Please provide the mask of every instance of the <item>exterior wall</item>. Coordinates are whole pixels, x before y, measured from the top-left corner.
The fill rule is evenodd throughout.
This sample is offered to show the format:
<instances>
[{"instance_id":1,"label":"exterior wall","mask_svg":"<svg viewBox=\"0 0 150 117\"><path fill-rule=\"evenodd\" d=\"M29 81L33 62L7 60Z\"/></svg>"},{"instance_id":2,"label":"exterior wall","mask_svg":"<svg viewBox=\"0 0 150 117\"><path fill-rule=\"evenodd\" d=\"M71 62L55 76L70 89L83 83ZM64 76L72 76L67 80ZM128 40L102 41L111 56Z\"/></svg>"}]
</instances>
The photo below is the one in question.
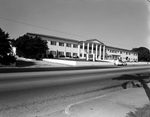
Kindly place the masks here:
<instances>
[{"instance_id":1,"label":"exterior wall","mask_svg":"<svg viewBox=\"0 0 150 117\"><path fill-rule=\"evenodd\" d=\"M59 52L63 52L63 55L66 56L73 56L75 53L77 56L78 52L78 43L77 42L73 42L65 40L56 39L50 38L41 37L42 39L47 40L48 44L47 42L49 50L49 55L51 52L55 52L55 56L56 55L57 51L59 55ZM57 45L52 45L51 43L52 41L57 43L55 44ZM71 45L70 47L67 47L67 43ZM77 45L77 47L75 47L77 48L73 47L73 44ZM63 43L63 46L60 46L59 43ZM71 55L67 55L67 53L69 54Z\"/></svg>"},{"instance_id":2,"label":"exterior wall","mask_svg":"<svg viewBox=\"0 0 150 117\"><path fill-rule=\"evenodd\" d=\"M115 50L116 52L114 52L112 50L109 49L106 49L106 58L107 60L116 60L118 57L122 55L119 53L120 52ZM115 56L113 56L114 54ZM112 51L112 52L111 51Z\"/></svg>"},{"instance_id":3,"label":"exterior wall","mask_svg":"<svg viewBox=\"0 0 150 117\"><path fill-rule=\"evenodd\" d=\"M74 42L76 41L73 41L69 40L69 41L66 39L53 38L41 36L40 35L41 39L42 39L47 41L47 45L49 49L46 53L47 55L50 54L51 54L51 51L55 56L57 53L57 51L59 55L59 52L63 52L63 55L66 56L66 53L70 53L71 55L69 56L74 56L72 55L76 53L77 54L78 54L78 41ZM57 43L55 44L57 45L52 45L51 43L52 41ZM63 46L59 46L59 44L60 42L64 44ZM67 43L71 44L71 47L67 47ZM76 44L77 46L77 48L75 48L74 49L73 44ZM30 36L34 37L36 36L31 34ZM54 53L55 51L55 55Z\"/></svg>"},{"instance_id":4,"label":"exterior wall","mask_svg":"<svg viewBox=\"0 0 150 117\"><path fill-rule=\"evenodd\" d=\"M16 55L16 47L12 47L13 55Z\"/></svg>"},{"instance_id":5,"label":"exterior wall","mask_svg":"<svg viewBox=\"0 0 150 117\"><path fill-rule=\"evenodd\" d=\"M111 60L115 58L116 59L118 59L119 57L123 60L121 61L138 61L138 54L135 52L128 50L117 49L111 48L107 48L106 51L107 59L110 59Z\"/></svg>"},{"instance_id":6,"label":"exterior wall","mask_svg":"<svg viewBox=\"0 0 150 117\"><path fill-rule=\"evenodd\" d=\"M58 41L57 40L56 45L51 45L51 41L48 41L49 52L53 51L58 52L56 51L60 52L64 52L65 57L66 56L65 51L67 54L67 52L71 53L71 56L73 56L73 52L74 53L78 54L78 48L74 48L73 45L74 44L79 45L76 43L71 42L67 42L67 43L71 44L71 47L67 47L67 46L65 41ZM59 42L65 43L64 44L64 46L59 46ZM56 41L56 40L55 39L55 41Z\"/></svg>"}]
</instances>

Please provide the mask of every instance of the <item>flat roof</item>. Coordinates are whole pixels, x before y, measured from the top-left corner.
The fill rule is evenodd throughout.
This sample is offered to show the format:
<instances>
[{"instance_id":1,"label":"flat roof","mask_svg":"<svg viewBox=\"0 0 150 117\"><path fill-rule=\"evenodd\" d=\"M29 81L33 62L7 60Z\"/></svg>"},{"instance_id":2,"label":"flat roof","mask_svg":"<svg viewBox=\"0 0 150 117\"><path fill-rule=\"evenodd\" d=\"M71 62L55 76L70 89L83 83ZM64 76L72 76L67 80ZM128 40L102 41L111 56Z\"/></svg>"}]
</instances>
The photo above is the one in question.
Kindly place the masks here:
<instances>
[{"instance_id":1,"label":"flat roof","mask_svg":"<svg viewBox=\"0 0 150 117\"><path fill-rule=\"evenodd\" d=\"M62 40L67 41L80 42L77 40L67 38L63 38L61 37L48 35L43 34L29 33L25 33L28 35L38 36L43 37L49 38L58 39ZM47 38L47 40L48 40L48 39Z\"/></svg>"},{"instance_id":2,"label":"flat roof","mask_svg":"<svg viewBox=\"0 0 150 117\"><path fill-rule=\"evenodd\" d=\"M130 50L121 48L109 46L106 45L106 48L110 48L120 50L124 51L128 51L129 53L129 51L132 52L137 53L137 52Z\"/></svg>"},{"instance_id":3,"label":"flat roof","mask_svg":"<svg viewBox=\"0 0 150 117\"><path fill-rule=\"evenodd\" d=\"M25 33L28 35L38 36L43 37L49 38L58 39L66 41L70 41L78 43L83 42L94 41L98 41L99 43L103 44L105 43L103 43L97 39L91 39L83 41L81 41L73 39L66 38L55 36L47 35L43 34L31 33ZM109 46L105 45L107 49L108 48L120 50L126 51L130 52L128 51L132 52L137 53L137 52L130 50L116 47ZM46 40L48 40L47 38ZM93 43L94 43L95 42L93 42Z\"/></svg>"}]
</instances>

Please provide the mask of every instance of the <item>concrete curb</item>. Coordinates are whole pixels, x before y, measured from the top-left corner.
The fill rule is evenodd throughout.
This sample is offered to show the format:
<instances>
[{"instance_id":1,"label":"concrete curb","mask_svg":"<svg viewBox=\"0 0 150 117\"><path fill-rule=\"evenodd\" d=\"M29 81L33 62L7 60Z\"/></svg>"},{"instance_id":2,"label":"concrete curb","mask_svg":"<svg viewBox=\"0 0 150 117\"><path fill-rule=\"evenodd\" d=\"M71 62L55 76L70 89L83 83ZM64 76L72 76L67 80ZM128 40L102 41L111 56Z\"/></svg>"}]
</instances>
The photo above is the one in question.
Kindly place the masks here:
<instances>
[{"instance_id":1,"label":"concrete curb","mask_svg":"<svg viewBox=\"0 0 150 117\"><path fill-rule=\"evenodd\" d=\"M125 117L127 113L131 111L135 111L136 108L144 106L144 105L149 103L149 101L147 97L143 88L138 88L132 89L134 88L130 88L128 89L122 90L110 93L106 95L99 96L91 99L85 100L75 103L68 105L65 109L65 114L72 117L77 117L75 116L82 117L86 117L84 116L91 117L99 117L97 116L106 117ZM137 98L133 98L136 97L137 95ZM118 113L115 113L116 112Z\"/></svg>"},{"instance_id":2,"label":"concrete curb","mask_svg":"<svg viewBox=\"0 0 150 117\"><path fill-rule=\"evenodd\" d=\"M75 105L79 104L93 100L107 96L112 94L113 93L115 92L113 92L108 94L107 94L96 97L89 99L78 102L68 105L65 109L65 114L70 115L71 115L70 108ZM120 91L116 91L115 93L118 92L124 91L122 90L118 90ZM126 90L128 90L127 88Z\"/></svg>"},{"instance_id":3,"label":"concrete curb","mask_svg":"<svg viewBox=\"0 0 150 117\"><path fill-rule=\"evenodd\" d=\"M3 68L5 67L1 68L0 69L0 73L9 73L24 72L31 72L46 71L57 71L72 70L82 70L86 69L84 70L93 69L97 69L112 68L119 68L113 65L109 66L102 65L104 66L78 66L66 67L60 66L62 67L37 67L39 68L31 67L18 67L14 68L13 66L13 68L11 67Z\"/></svg>"}]
</instances>

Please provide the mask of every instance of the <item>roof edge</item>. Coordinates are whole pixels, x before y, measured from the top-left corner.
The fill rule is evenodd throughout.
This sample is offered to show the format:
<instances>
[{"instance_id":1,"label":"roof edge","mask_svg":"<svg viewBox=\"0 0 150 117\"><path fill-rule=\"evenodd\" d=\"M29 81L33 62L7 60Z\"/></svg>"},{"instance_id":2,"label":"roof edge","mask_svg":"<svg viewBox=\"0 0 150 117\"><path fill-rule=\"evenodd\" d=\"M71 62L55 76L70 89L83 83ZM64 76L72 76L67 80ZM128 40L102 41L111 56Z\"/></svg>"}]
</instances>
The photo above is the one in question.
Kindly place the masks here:
<instances>
[{"instance_id":1,"label":"roof edge","mask_svg":"<svg viewBox=\"0 0 150 117\"><path fill-rule=\"evenodd\" d=\"M44 37L57 39L66 40L77 42L79 42L79 40L69 39L71 38L65 38L57 36L54 36L42 34L32 33L28 33L28 32L25 34L30 35L39 36Z\"/></svg>"}]
</instances>

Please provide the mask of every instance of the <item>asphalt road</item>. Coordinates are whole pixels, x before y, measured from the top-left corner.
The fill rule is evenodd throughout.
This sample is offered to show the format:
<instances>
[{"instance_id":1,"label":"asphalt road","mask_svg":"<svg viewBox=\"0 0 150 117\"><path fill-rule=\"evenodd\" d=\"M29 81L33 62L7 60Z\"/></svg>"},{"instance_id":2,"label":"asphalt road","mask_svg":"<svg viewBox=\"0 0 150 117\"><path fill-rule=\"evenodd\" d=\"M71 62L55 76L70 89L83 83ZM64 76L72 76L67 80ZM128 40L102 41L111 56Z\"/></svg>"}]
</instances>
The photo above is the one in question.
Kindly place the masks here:
<instances>
[{"instance_id":1,"label":"asphalt road","mask_svg":"<svg viewBox=\"0 0 150 117\"><path fill-rule=\"evenodd\" d=\"M107 88L114 88L120 86L124 81L117 80L113 80L113 78L117 78L124 74L148 73L149 73L150 69L149 65L144 67L130 67L103 69L82 70L60 71L55 71L47 72L49 71L41 72L35 72L5 73L1 73L0 76L0 117L36 117L45 115L53 113L62 110L68 105L74 102L82 100L103 94Z\"/></svg>"},{"instance_id":2,"label":"asphalt road","mask_svg":"<svg viewBox=\"0 0 150 117\"><path fill-rule=\"evenodd\" d=\"M136 67L137 66L137 67L141 66L139 67L145 66L149 66L149 65L131 65L123 66L107 65L103 65L99 66L69 66L71 67L67 66L61 66L57 67L59 66L53 67L55 66L51 67L45 67L47 66L40 68L42 67L14 67L16 68L12 67L12 68L10 67L6 68L8 67L4 68L2 68L4 67L0 68L0 73L17 73L22 72L20 73L25 72L35 72L50 71L64 71L69 70L67 71L74 70L89 70L94 69L92 70L97 69L106 69L113 68L128 67L132 67L132 66Z\"/></svg>"}]
</instances>

